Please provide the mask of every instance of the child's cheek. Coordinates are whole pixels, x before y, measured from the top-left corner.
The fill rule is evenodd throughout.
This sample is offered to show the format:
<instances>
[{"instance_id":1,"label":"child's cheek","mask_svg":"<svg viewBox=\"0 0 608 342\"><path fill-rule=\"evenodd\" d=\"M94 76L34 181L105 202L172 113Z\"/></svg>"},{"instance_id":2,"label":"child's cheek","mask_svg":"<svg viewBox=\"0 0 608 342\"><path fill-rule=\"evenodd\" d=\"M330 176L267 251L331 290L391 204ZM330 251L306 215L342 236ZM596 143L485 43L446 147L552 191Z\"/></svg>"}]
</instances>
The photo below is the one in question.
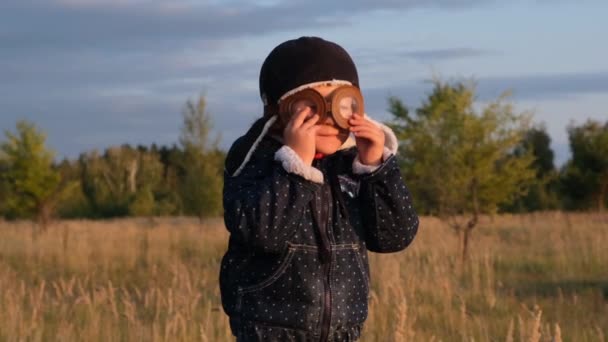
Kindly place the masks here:
<instances>
[{"instance_id":1,"label":"child's cheek","mask_svg":"<svg viewBox=\"0 0 608 342\"><path fill-rule=\"evenodd\" d=\"M342 134L338 136L316 136L315 140L316 146L316 151L325 154L332 154L336 152L342 145L346 139Z\"/></svg>"}]
</instances>

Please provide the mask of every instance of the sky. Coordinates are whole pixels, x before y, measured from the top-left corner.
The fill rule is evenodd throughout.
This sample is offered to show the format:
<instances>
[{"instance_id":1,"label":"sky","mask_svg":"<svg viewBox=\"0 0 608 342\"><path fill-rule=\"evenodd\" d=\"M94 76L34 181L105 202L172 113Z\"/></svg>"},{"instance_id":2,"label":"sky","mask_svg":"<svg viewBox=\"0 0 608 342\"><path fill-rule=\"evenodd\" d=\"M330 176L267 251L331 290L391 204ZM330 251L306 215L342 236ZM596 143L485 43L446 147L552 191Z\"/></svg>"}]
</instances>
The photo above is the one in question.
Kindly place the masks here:
<instances>
[{"instance_id":1,"label":"sky","mask_svg":"<svg viewBox=\"0 0 608 342\"><path fill-rule=\"evenodd\" d=\"M379 121L388 121L387 100L390 95L400 98L411 108L416 108L432 88L431 79L438 77L446 81L475 79L478 104L482 106L508 90L512 91L511 101L517 112L532 112L535 123L544 125L551 137L557 166L569 159L567 128L570 123L581 124L590 119L608 121L608 44L603 43L608 33L608 1L571 1L409 0L291 1L269 0L248 1L140 0L0 0L0 141L6 130L14 131L17 120L28 119L47 133L47 145L56 152L56 158L75 158L82 152L121 144L168 145L178 142L184 103L204 95L222 148L227 149L262 112L258 83L260 66L270 51L281 42L303 36L319 36L338 43L350 53L357 66L368 115Z\"/></svg>"}]
</instances>

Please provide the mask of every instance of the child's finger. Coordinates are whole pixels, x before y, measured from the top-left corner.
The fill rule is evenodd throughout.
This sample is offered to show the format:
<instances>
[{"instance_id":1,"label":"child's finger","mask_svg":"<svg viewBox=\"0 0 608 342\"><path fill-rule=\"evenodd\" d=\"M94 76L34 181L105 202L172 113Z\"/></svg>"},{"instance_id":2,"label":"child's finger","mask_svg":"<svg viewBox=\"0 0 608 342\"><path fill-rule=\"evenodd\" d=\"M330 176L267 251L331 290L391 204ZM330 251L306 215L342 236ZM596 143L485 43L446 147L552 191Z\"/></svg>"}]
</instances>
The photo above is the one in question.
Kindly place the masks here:
<instances>
[{"instance_id":1,"label":"child's finger","mask_svg":"<svg viewBox=\"0 0 608 342\"><path fill-rule=\"evenodd\" d=\"M379 143L380 142L378 137L371 133L367 132L359 132L355 133L355 138L358 139L363 139L368 140L375 143Z\"/></svg>"},{"instance_id":2,"label":"child's finger","mask_svg":"<svg viewBox=\"0 0 608 342\"><path fill-rule=\"evenodd\" d=\"M353 125L349 127L349 129L351 132L355 132L361 130L368 130L376 132L379 134L383 134L383 131L378 127L373 124L370 125L366 124L362 124L358 125Z\"/></svg>"},{"instance_id":3,"label":"child's finger","mask_svg":"<svg viewBox=\"0 0 608 342\"><path fill-rule=\"evenodd\" d=\"M379 135L383 135L384 133L382 129L372 123L368 123L370 124L363 124L356 126L351 126L354 130L363 129L372 131Z\"/></svg>"},{"instance_id":4,"label":"child's finger","mask_svg":"<svg viewBox=\"0 0 608 342\"><path fill-rule=\"evenodd\" d=\"M321 117L317 114L314 114L311 118L303 122L303 124L299 127L302 129L307 129L313 126L317 123L320 118Z\"/></svg>"},{"instance_id":5,"label":"child's finger","mask_svg":"<svg viewBox=\"0 0 608 342\"><path fill-rule=\"evenodd\" d=\"M298 112L291 118L290 122L292 127L295 128L299 128L303 123L306 117L310 114L311 110L310 107L304 107L303 109Z\"/></svg>"},{"instance_id":6,"label":"child's finger","mask_svg":"<svg viewBox=\"0 0 608 342\"><path fill-rule=\"evenodd\" d=\"M366 116L356 113L354 113L351 117L351 119L359 121L359 120L363 121L370 122Z\"/></svg>"},{"instance_id":7,"label":"child's finger","mask_svg":"<svg viewBox=\"0 0 608 342\"><path fill-rule=\"evenodd\" d=\"M375 142L381 142L382 138L381 134L373 130L363 128L352 132L357 138L366 138Z\"/></svg>"},{"instance_id":8,"label":"child's finger","mask_svg":"<svg viewBox=\"0 0 608 342\"><path fill-rule=\"evenodd\" d=\"M379 136L383 134L383 132L373 127L359 126L351 126L349 129L350 131L354 133L359 132L369 132Z\"/></svg>"},{"instance_id":9,"label":"child's finger","mask_svg":"<svg viewBox=\"0 0 608 342\"><path fill-rule=\"evenodd\" d=\"M364 118L359 116L360 117L349 119L349 123L352 125L373 125L375 126L372 122Z\"/></svg>"}]
</instances>

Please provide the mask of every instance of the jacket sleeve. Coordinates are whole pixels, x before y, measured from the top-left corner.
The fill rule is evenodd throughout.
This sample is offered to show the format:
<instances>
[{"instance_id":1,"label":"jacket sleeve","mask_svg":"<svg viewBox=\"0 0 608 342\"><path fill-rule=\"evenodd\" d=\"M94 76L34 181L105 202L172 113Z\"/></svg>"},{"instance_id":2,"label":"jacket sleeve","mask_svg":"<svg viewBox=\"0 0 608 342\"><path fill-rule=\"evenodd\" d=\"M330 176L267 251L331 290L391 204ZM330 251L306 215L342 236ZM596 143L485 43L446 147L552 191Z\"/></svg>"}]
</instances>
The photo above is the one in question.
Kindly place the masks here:
<instances>
[{"instance_id":1,"label":"jacket sleeve","mask_svg":"<svg viewBox=\"0 0 608 342\"><path fill-rule=\"evenodd\" d=\"M275 153L254 153L242 170L236 177L225 171L223 197L225 225L231 234L231 239L235 239L251 248L262 250L266 252L281 251L285 243L295 232L302 221L302 217L315 192L320 186L319 179L309 179L301 171L313 172L317 170L306 169L304 164L298 165L299 169L289 169L295 165L288 162L289 152L285 153L285 148L281 148Z\"/></svg>"},{"instance_id":2,"label":"jacket sleeve","mask_svg":"<svg viewBox=\"0 0 608 342\"><path fill-rule=\"evenodd\" d=\"M367 247L371 252L387 253L400 251L406 248L412 241L417 233L419 222L418 217L413 207L410 193L403 180L395 156L391 155L376 169L369 173L359 175L360 187L359 196L361 217L365 232L365 238Z\"/></svg>"}]
</instances>

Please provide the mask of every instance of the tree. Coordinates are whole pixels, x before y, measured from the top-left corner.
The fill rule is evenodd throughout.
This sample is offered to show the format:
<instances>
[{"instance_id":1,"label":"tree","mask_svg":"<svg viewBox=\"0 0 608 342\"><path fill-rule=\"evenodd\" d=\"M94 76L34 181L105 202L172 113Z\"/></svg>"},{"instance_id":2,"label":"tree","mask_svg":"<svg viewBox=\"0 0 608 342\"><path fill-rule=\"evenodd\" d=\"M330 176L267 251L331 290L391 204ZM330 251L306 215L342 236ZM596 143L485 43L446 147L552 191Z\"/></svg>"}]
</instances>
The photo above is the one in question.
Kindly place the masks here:
<instances>
[{"instance_id":1,"label":"tree","mask_svg":"<svg viewBox=\"0 0 608 342\"><path fill-rule=\"evenodd\" d=\"M57 216L63 218L79 218L92 217L93 215L89 202L83 192L81 177L82 173L78 161L72 161L64 158L57 166L57 168L61 175L62 181L65 185L57 202L56 211Z\"/></svg>"},{"instance_id":2,"label":"tree","mask_svg":"<svg viewBox=\"0 0 608 342\"><path fill-rule=\"evenodd\" d=\"M135 176L137 172L137 159L136 152L125 146L115 146L107 149L102 156L97 150L95 150L82 154L79 159L80 166L83 192L88 200L94 214L101 217L107 217L126 216L129 212L129 204L131 196L135 193Z\"/></svg>"},{"instance_id":3,"label":"tree","mask_svg":"<svg viewBox=\"0 0 608 342\"><path fill-rule=\"evenodd\" d=\"M90 204L93 213L98 216L107 217L133 215L146 215L167 214L166 210L170 210L168 205L164 205L161 213L156 200L157 192L163 192L162 185L164 167L160 160L160 155L140 147L135 149L125 144L125 145L108 148L103 155L93 151L83 155L79 159L83 192Z\"/></svg>"},{"instance_id":4,"label":"tree","mask_svg":"<svg viewBox=\"0 0 608 342\"><path fill-rule=\"evenodd\" d=\"M562 172L562 185L569 199L568 207L578 209L594 207L601 212L606 206L608 191L608 121L603 125L599 122L590 120L578 127L572 124L568 127L569 139L572 157L566 164Z\"/></svg>"},{"instance_id":5,"label":"tree","mask_svg":"<svg viewBox=\"0 0 608 342\"><path fill-rule=\"evenodd\" d=\"M5 131L7 140L0 145L3 161L3 171L0 175L0 182L5 193L4 204L5 215L10 218L35 218L44 229L53 214L55 205L61 188L60 183L60 174L53 166L54 152L45 146L46 135L36 128L34 124L22 119L16 126L16 133Z\"/></svg>"},{"instance_id":6,"label":"tree","mask_svg":"<svg viewBox=\"0 0 608 342\"><path fill-rule=\"evenodd\" d=\"M183 180L181 184L181 195L183 206L187 214L197 215L201 220L206 217L219 214L221 207L223 155L218 148L219 137L212 142L208 141L212 127L211 118L206 109L206 102L204 97L200 96L197 102L187 101L183 114L183 124L179 141L183 148L184 152L182 163L182 169L184 173Z\"/></svg>"},{"instance_id":7,"label":"tree","mask_svg":"<svg viewBox=\"0 0 608 342\"><path fill-rule=\"evenodd\" d=\"M7 199L9 198L9 192L8 185L6 181L4 181L4 177L3 175L7 174L9 170L9 166L8 161L2 150L0 150L0 218L6 216L7 209L6 206Z\"/></svg>"},{"instance_id":8,"label":"tree","mask_svg":"<svg viewBox=\"0 0 608 342\"><path fill-rule=\"evenodd\" d=\"M554 165L554 153L550 146L551 139L543 125L539 125L530 128L525 134L521 144L515 149L515 155L524 155L531 152L534 157L534 161L532 167L536 172L536 181L532 184L525 195L517 199L512 204L504 205L503 208L509 211L520 212L525 212L541 210L557 209L560 205L557 194L558 190L558 173Z\"/></svg>"},{"instance_id":9,"label":"tree","mask_svg":"<svg viewBox=\"0 0 608 342\"><path fill-rule=\"evenodd\" d=\"M160 155L145 148L138 147L137 160L138 167L135 177L134 195L129 206L129 211L132 215L143 216L149 216L163 214L167 214L170 212L165 212L166 206L161 209L159 205L162 200L158 199L164 194L164 189L162 189L163 174L164 168L160 160Z\"/></svg>"},{"instance_id":10,"label":"tree","mask_svg":"<svg viewBox=\"0 0 608 342\"><path fill-rule=\"evenodd\" d=\"M181 182L182 178L185 173L183 169L185 163L182 162L184 153L174 144L170 147L162 146L158 151L159 159L162 165L162 181L156 192L157 204L159 215L170 215L183 213L184 211L181 195Z\"/></svg>"},{"instance_id":11,"label":"tree","mask_svg":"<svg viewBox=\"0 0 608 342\"><path fill-rule=\"evenodd\" d=\"M402 171L411 189L417 207L421 212L437 215L451 226L460 237L462 263L466 258L470 233L477 224L481 213L494 214L500 204L509 202L524 193L535 174L531 166L534 159L532 153L517 155L513 153L527 131L529 118L525 115L515 114L511 105L505 101L506 94L486 106L478 113L474 106L474 86L463 83L450 84L435 80L433 91L412 116L400 99L391 98L389 111L394 115L391 125L400 140L401 149Z\"/></svg>"}]
</instances>

